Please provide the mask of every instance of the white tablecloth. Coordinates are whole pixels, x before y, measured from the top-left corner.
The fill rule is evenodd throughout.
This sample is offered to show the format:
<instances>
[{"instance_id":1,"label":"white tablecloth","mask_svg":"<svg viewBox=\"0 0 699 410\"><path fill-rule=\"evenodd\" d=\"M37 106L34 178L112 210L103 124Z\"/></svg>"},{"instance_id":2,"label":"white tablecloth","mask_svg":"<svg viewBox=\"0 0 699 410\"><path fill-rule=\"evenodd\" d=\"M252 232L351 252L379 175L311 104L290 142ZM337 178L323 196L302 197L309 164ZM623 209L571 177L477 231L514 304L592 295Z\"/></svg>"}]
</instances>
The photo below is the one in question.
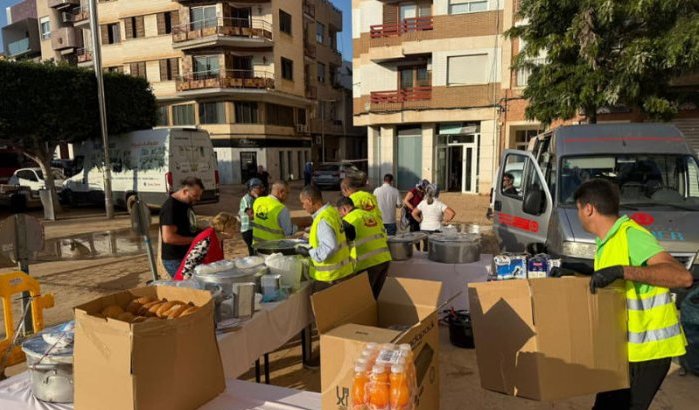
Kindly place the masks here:
<instances>
[{"instance_id":1,"label":"white tablecloth","mask_svg":"<svg viewBox=\"0 0 699 410\"><path fill-rule=\"evenodd\" d=\"M298 334L314 320L310 304L310 288L309 283L304 283L301 289L282 302L261 304L262 309L256 312L251 319L243 323L240 328L217 336L221 356L226 378L237 378L249 370L254 361L266 353L272 352L282 346Z\"/></svg>"},{"instance_id":2,"label":"white tablecloth","mask_svg":"<svg viewBox=\"0 0 699 410\"><path fill-rule=\"evenodd\" d=\"M392 261L387 275L394 277L400 277L440 281L444 284L440 298L440 305L461 291L463 292L447 305L457 310L468 309L468 299L467 288L469 282L486 282L488 274L487 268L492 262L492 254L482 254L480 261L468 264L448 264L435 262L428 259L426 252L415 251L412 258L404 261Z\"/></svg>"},{"instance_id":3,"label":"white tablecloth","mask_svg":"<svg viewBox=\"0 0 699 410\"><path fill-rule=\"evenodd\" d=\"M297 410L301 409L316 410L321 410L321 401L319 393L301 391L263 384L259 384L232 379L226 379L226 390L220 395L200 408L202 410ZM5 410L73 410L73 405L47 403L37 400L31 393L29 372L25 372L0 382L0 409Z\"/></svg>"}]
</instances>

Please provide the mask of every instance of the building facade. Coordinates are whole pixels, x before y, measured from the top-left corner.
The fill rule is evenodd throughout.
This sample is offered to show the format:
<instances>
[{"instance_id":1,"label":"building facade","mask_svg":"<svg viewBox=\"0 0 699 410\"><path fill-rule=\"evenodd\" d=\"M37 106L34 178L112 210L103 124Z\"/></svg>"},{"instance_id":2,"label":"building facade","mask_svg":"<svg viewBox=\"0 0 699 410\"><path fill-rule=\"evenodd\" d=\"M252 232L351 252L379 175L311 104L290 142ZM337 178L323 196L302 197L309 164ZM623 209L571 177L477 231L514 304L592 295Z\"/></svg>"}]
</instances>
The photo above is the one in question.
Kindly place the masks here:
<instances>
[{"instance_id":1,"label":"building facade","mask_svg":"<svg viewBox=\"0 0 699 410\"><path fill-rule=\"evenodd\" d=\"M36 0L26 0L5 9L7 24L2 29L2 38L5 57L11 60L26 60L39 59L41 55L39 28L37 22L37 5Z\"/></svg>"},{"instance_id":2,"label":"building facade","mask_svg":"<svg viewBox=\"0 0 699 410\"><path fill-rule=\"evenodd\" d=\"M337 42L337 34L342 31L342 13L328 0L239 0L233 1L173 0L99 0L98 13L103 69L144 77L149 81L159 104L159 125L180 126L197 126L209 132L218 158L221 183L241 183L253 176L259 165L264 166L273 178L300 179L306 162L341 156L336 148L348 135L343 100L348 95L337 80L342 61ZM92 46L87 0L36 0L39 27L47 33L41 35L41 55L44 60L60 60L92 68Z\"/></svg>"}]
</instances>

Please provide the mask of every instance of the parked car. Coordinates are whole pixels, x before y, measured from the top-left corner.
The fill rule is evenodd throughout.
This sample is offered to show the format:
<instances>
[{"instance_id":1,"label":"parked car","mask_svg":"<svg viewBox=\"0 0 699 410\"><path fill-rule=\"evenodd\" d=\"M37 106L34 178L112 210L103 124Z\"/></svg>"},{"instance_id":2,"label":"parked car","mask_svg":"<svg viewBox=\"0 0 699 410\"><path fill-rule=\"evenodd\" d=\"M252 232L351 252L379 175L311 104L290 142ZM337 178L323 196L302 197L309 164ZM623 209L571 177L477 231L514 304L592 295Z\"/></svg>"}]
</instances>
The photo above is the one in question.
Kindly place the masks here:
<instances>
[{"instance_id":1,"label":"parked car","mask_svg":"<svg viewBox=\"0 0 699 410\"><path fill-rule=\"evenodd\" d=\"M329 162L320 164L315 167L312 179L312 183L323 189L339 189L341 181L346 177L360 174L362 172L351 163L343 162Z\"/></svg>"},{"instance_id":2,"label":"parked car","mask_svg":"<svg viewBox=\"0 0 699 410\"><path fill-rule=\"evenodd\" d=\"M9 180L9 185L17 185L29 187L31 190L33 195L38 195L38 190L46 188L44 176L40 167L33 167L31 168L21 168L15 171ZM54 182L57 192L61 192L63 183L66 178L60 168L52 168L54 178Z\"/></svg>"}]
</instances>

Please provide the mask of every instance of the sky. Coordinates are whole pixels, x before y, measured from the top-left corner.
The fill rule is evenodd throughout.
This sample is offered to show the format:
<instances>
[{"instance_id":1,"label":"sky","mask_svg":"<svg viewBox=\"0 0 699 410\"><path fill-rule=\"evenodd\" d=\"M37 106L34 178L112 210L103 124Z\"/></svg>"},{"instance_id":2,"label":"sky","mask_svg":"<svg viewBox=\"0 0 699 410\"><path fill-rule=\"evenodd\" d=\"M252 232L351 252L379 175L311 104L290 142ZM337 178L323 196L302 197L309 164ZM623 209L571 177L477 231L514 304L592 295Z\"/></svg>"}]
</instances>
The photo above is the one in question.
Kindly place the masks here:
<instances>
[{"instance_id":1,"label":"sky","mask_svg":"<svg viewBox=\"0 0 699 410\"><path fill-rule=\"evenodd\" d=\"M351 0L332 0L333 4L341 10L343 14L343 31L340 35L339 43L339 47L344 59L351 61L352 56L351 17ZM21 0L0 0L0 27L4 27L6 24L6 16L5 9L9 6L17 3ZM2 51L2 47L1 31L0 34L0 51Z\"/></svg>"}]
</instances>

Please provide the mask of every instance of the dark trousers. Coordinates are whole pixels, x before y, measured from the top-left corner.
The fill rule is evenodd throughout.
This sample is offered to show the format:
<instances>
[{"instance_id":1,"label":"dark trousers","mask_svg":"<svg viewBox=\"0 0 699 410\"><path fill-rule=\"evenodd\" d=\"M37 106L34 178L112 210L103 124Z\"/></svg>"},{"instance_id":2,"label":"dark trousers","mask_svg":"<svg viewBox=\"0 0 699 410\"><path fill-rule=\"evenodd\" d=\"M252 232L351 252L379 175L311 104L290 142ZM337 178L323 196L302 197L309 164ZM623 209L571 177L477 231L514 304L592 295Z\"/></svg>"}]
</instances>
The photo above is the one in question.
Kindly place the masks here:
<instances>
[{"instance_id":1,"label":"dark trousers","mask_svg":"<svg viewBox=\"0 0 699 410\"><path fill-rule=\"evenodd\" d=\"M249 253L250 257L254 255L254 251L252 246L253 238L253 230L251 229L249 230L241 233L242 237L248 248Z\"/></svg>"},{"instance_id":2,"label":"dark trousers","mask_svg":"<svg viewBox=\"0 0 699 410\"><path fill-rule=\"evenodd\" d=\"M671 358L665 358L641 362L635 362L629 363L630 385L630 389L624 389L607 392L598 393L596 399L593 410L643 410L648 409L668 372L671 362Z\"/></svg>"},{"instance_id":3,"label":"dark trousers","mask_svg":"<svg viewBox=\"0 0 699 410\"><path fill-rule=\"evenodd\" d=\"M369 280L374 298L377 300L386 279L390 262L386 262L370 267L365 271L367 271Z\"/></svg>"}]
</instances>

